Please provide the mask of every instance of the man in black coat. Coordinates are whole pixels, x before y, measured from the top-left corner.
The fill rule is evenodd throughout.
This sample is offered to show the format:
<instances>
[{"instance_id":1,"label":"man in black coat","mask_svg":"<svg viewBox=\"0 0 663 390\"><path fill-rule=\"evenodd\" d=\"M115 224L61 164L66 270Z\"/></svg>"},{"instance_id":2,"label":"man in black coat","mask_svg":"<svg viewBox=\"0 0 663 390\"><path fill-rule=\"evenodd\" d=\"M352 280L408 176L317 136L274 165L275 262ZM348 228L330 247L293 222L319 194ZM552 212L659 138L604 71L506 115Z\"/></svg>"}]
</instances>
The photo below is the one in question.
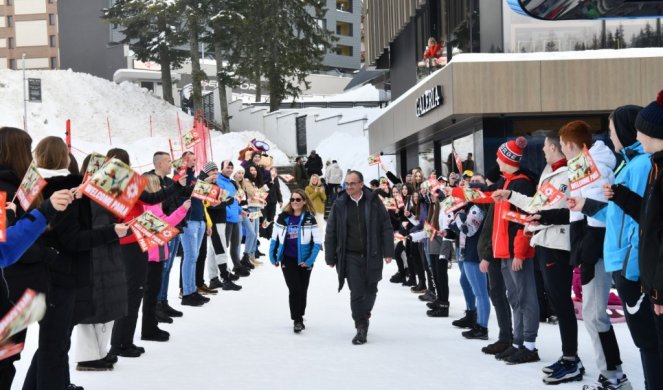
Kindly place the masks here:
<instances>
[{"instance_id":1,"label":"man in black coat","mask_svg":"<svg viewBox=\"0 0 663 390\"><path fill-rule=\"evenodd\" d=\"M351 309L357 332L352 341L357 346L365 343L371 314L376 298L378 282L382 279L383 259L388 264L394 256L393 230L389 216L380 198L364 186L362 173L351 170L346 176L346 191L333 203L328 219L325 240L325 260L328 265L337 269L340 292L346 278L351 292Z\"/></svg>"}]
</instances>

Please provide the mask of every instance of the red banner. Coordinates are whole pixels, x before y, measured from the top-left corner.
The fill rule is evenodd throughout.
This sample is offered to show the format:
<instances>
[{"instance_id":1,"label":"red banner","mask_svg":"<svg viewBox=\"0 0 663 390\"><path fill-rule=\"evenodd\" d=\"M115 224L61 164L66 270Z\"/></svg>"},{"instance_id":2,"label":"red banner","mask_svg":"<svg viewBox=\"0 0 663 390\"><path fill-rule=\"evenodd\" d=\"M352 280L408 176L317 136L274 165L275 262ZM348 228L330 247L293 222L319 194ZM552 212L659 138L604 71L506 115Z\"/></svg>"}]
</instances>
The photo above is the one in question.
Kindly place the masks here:
<instances>
[{"instance_id":1,"label":"red banner","mask_svg":"<svg viewBox=\"0 0 663 390\"><path fill-rule=\"evenodd\" d=\"M144 253L153 247L164 245L178 234L179 230L171 226L167 223L150 212L146 211L138 217L131 221L129 225L136 237L140 247Z\"/></svg>"},{"instance_id":2,"label":"red banner","mask_svg":"<svg viewBox=\"0 0 663 390\"><path fill-rule=\"evenodd\" d=\"M373 154L375 155L370 155L368 158L368 165L371 166L379 164L381 161L380 155L378 154Z\"/></svg>"},{"instance_id":3,"label":"red banner","mask_svg":"<svg viewBox=\"0 0 663 390\"><path fill-rule=\"evenodd\" d=\"M443 209L445 214L451 213L467 205L467 202L463 199L458 198L451 196L447 196L440 204L441 208Z\"/></svg>"},{"instance_id":4,"label":"red banner","mask_svg":"<svg viewBox=\"0 0 663 390\"><path fill-rule=\"evenodd\" d=\"M529 223L527 220L528 215L516 212L517 211L508 211L506 210L502 212L501 218L508 221L520 224L525 225Z\"/></svg>"},{"instance_id":5,"label":"red banner","mask_svg":"<svg viewBox=\"0 0 663 390\"><path fill-rule=\"evenodd\" d=\"M570 190L574 191L579 189L596 181L601 177L600 173L587 148L585 146L582 153L578 156L568 161L567 165L569 169L569 174Z\"/></svg>"},{"instance_id":6,"label":"red banner","mask_svg":"<svg viewBox=\"0 0 663 390\"><path fill-rule=\"evenodd\" d=\"M214 202L218 201L221 191L219 187L213 184L206 182L202 180L198 180L195 185L191 197L194 198L199 199L203 201Z\"/></svg>"},{"instance_id":7,"label":"red banner","mask_svg":"<svg viewBox=\"0 0 663 390\"><path fill-rule=\"evenodd\" d=\"M27 211L47 183L42 177L33 161L29 167L17 191L16 196L18 199L22 208Z\"/></svg>"},{"instance_id":8,"label":"red banner","mask_svg":"<svg viewBox=\"0 0 663 390\"><path fill-rule=\"evenodd\" d=\"M112 158L93 175L90 180L82 185L80 190L85 195L105 208L118 217L123 218L128 214L138 200L146 184L146 179L132 170L129 166L116 158Z\"/></svg>"},{"instance_id":9,"label":"red banner","mask_svg":"<svg viewBox=\"0 0 663 390\"><path fill-rule=\"evenodd\" d=\"M0 192L0 242L6 242L6 193L4 192Z\"/></svg>"},{"instance_id":10,"label":"red banner","mask_svg":"<svg viewBox=\"0 0 663 390\"><path fill-rule=\"evenodd\" d=\"M535 213L545 207L550 206L554 204L564 198L565 194L557 189L549 181L541 186L539 188L533 197L526 210L531 213Z\"/></svg>"}]
</instances>

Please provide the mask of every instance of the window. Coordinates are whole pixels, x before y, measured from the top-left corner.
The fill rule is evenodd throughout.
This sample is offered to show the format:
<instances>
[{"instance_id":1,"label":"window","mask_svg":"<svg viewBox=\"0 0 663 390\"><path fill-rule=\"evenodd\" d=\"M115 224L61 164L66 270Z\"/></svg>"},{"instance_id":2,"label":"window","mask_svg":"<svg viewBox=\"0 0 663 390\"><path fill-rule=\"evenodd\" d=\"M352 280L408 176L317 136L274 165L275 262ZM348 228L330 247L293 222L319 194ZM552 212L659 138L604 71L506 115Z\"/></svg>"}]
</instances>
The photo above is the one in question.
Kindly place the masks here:
<instances>
[{"instance_id":1,"label":"window","mask_svg":"<svg viewBox=\"0 0 663 390\"><path fill-rule=\"evenodd\" d=\"M344 56L352 57L353 55L353 48L352 46L342 45L337 45L334 50L334 51L337 55Z\"/></svg>"},{"instance_id":2,"label":"window","mask_svg":"<svg viewBox=\"0 0 663 390\"><path fill-rule=\"evenodd\" d=\"M51 57L50 60L50 69L57 69L57 57Z\"/></svg>"},{"instance_id":3,"label":"window","mask_svg":"<svg viewBox=\"0 0 663 390\"><path fill-rule=\"evenodd\" d=\"M13 1L11 0L6 0L5 3L5 4L9 6L12 5Z\"/></svg>"},{"instance_id":4,"label":"window","mask_svg":"<svg viewBox=\"0 0 663 390\"><path fill-rule=\"evenodd\" d=\"M6 22L7 27L13 27L13 16L9 15L11 16L7 16L7 24Z\"/></svg>"},{"instance_id":5,"label":"window","mask_svg":"<svg viewBox=\"0 0 663 390\"><path fill-rule=\"evenodd\" d=\"M56 19L55 14L50 14L48 15L49 17L49 25L55 25L56 23Z\"/></svg>"},{"instance_id":6,"label":"window","mask_svg":"<svg viewBox=\"0 0 663 390\"><path fill-rule=\"evenodd\" d=\"M351 13L353 12L352 1L350 0L337 0L336 3L336 9L340 11L350 12Z\"/></svg>"},{"instance_id":7,"label":"window","mask_svg":"<svg viewBox=\"0 0 663 390\"><path fill-rule=\"evenodd\" d=\"M53 48L56 47L56 36L54 35L50 35L49 38L49 46Z\"/></svg>"},{"instance_id":8,"label":"window","mask_svg":"<svg viewBox=\"0 0 663 390\"><path fill-rule=\"evenodd\" d=\"M16 64L16 60L14 59L10 59L9 62L9 69L15 70L17 69Z\"/></svg>"},{"instance_id":9,"label":"window","mask_svg":"<svg viewBox=\"0 0 663 390\"><path fill-rule=\"evenodd\" d=\"M8 37L7 40L7 48L11 49L15 48L14 39L13 37Z\"/></svg>"},{"instance_id":10,"label":"window","mask_svg":"<svg viewBox=\"0 0 663 390\"><path fill-rule=\"evenodd\" d=\"M337 35L350 37L353 36L353 26L352 24L347 22L337 21L336 24L336 33Z\"/></svg>"}]
</instances>

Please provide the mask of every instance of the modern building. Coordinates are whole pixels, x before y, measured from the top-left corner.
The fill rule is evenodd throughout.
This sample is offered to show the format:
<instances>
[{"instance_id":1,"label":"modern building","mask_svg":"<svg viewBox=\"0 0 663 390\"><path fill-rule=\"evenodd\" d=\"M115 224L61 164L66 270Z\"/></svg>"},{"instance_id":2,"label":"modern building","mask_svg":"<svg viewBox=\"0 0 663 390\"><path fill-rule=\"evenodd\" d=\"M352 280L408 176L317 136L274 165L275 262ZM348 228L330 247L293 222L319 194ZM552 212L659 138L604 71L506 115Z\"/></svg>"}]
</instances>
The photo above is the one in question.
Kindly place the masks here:
<instances>
[{"instance_id":1,"label":"modern building","mask_svg":"<svg viewBox=\"0 0 663 390\"><path fill-rule=\"evenodd\" d=\"M59 65L59 58L57 6L55 0L0 0L0 69L20 69L24 66L29 69L57 69ZM23 54L26 58L23 64Z\"/></svg>"},{"instance_id":2,"label":"modern building","mask_svg":"<svg viewBox=\"0 0 663 390\"><path fill-rule=\"evenodd\" d=\"M325 57L323 61L323 65L328 68L337 69L342 72L351 72L360 69L361 65L361 48L362 32L361 28L362 8L362 0L327 0L327 12L324 20L321 21L324 27L331 31L338 40L335 44L335 46Z\"/></svg>"},{"instance_id":3,"label":"modern building","mask_svg":"<svg viewBox=\"0 0 663 390\"><path fill-rule=\"evenodd\" d=\"M614 45L614 31L619 30L627 43L636 42L641 31L661 24L656 19L547 22L526 17L513 11L505 1L451 0L408 0L395 4L378 0L366 0L367 62L376 68L387 70L393 100L383 114L369 125L369 146L371 153L396 154L401 174L418 165L433 167L443 175L455 166L447 163L453 147L465 160L467 153L473 153L477 170L484 172L494 166L496 149L505 139L524 134L531 143L524 158L535 171L543 168L541 147L545 130L556 130L570 120L581 119L591 123L597 138L607 139L608 114L621 104L648 104L663 86L658 77L663 66L663 50L658 49L546 52L577 49L583 42L588 49L594 41L611 36ZM447 58L452 60L443 69L422 72L417 69L427 40L430 36L441 38L446 42ZM632 34L623 34L628 27ZM571 37L576 41L569 45Z\"/></svg>"}]
</instances>

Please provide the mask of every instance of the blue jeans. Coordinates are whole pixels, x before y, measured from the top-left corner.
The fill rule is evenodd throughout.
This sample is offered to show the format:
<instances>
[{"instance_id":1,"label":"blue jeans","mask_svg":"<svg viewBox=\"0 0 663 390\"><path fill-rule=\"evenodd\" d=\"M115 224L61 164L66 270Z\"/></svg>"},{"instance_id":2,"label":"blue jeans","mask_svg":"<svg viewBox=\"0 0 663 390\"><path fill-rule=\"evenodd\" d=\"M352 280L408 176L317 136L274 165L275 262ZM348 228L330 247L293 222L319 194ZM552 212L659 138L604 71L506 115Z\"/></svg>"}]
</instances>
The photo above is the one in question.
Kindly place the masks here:
<instances>
[{"instance_id":1,"label":"blue jeans","mask_svg":"<svg viewBox=\"0 0 663 390\"><path fill-rule=\"evenodd\" d=\"M197 291L195 280L196 268L196 264L202 241L205 235L206 227L204 221L188 221L187 226L183 230L182 236L183 258L182 273L183 295L189 295Z\"/></svg>"},{"instance_id":2,"label":"blue jeans","mask_svg":"<svg viewBox=\"0 0 663 390\"><path fill-rule=\"evenodd\" d=\"M243 236L246 236L245 243L245 248L244 253L249 254L254 254L256 249L257 241L257 237L255 227L256 223L259 223L259 221L255 221L251 222L248 217L242 217L240 223L243 230ZM240 246L241 244L241 238L240 240Z\"/></svg>"},{"instance_id":3,"label":"blue jeans","mask_svg":"<svg viewBox=\"0 0 663 390\"><path fill-rule=\"evenodd\" d=\"M466 270L464 264L469 262L464 260L458 262L461 273L460 282L466 304L466 310L471 311L476 310L476 298L472 287L467 275L466 274Z\"/></svg>"},{"instance_id":4,"label":"blue jeans","mask_svg":"<svg viewBox=\"0 0 663 390\"><path fill-rule=\"evenodd\" d=\"M157 302L162 302L167 301L168 288L169 284L169 277L172 266L175 258L177 254L178 248L181 241L181 235L178 235L171 239L168 243L169 256L163 266L161 287L157 298Z\"/></svg>"},{"instance_id":5,"label":"blue jeans","mask_svg":"<svg viewBox=\"0 0 663 390\"><path fill-rule=\"evenodd\" d=\"M487 327L490 314L490 306L487 283L487 274L480 271L479 267L479 263L467 261L463 261L461 269L471 287L473 293L476 298L477 324L484 327Z\"/></svg>"}]
</instances>

